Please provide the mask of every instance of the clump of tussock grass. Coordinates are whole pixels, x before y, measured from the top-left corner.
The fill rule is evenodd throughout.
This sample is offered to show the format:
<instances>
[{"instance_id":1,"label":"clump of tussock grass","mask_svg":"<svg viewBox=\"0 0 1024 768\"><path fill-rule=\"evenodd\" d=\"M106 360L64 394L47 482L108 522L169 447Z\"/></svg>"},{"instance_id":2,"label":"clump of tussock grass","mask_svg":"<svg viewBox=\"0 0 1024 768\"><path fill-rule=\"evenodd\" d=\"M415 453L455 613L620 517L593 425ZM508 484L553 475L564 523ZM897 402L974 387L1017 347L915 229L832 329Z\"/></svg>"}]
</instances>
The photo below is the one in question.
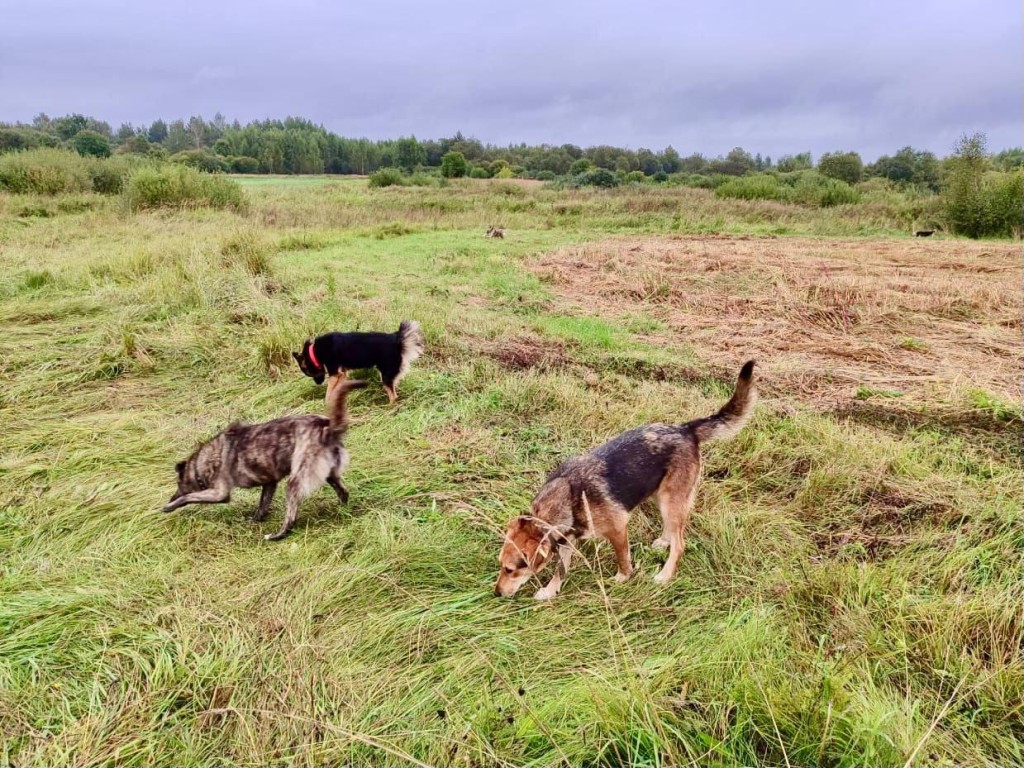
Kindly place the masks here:
<instances>
[{"instance_id":1,"label":"clump of tussock grass","mask_svg":"<svg viewBox=\"0 0 1024 768\"><path fill-rule=\"evenodd\" d=\"M273 268L272 259L274 250L273 245L254 229L244 229L236 232L226 239L221 246L220 251L222 258L222 262L226 267L239 266L247 273L254 277L259 277L270 280L273 276Z\"/></svg>"},{"instance_id":2,"label":"clump of tussock grass","mask_svg":"<svg viewBox=\"0 0 1024 768\"><path fill-rule=\"evenodd\" d=\"M233 180L219 175L204 173L188 166L167 164L162 166L136 168L128 175L121 190L122 202L126 210L133 212L150 209L206 207L244 212L248 205L241 187Z\"/></svg>"}]
</instances>

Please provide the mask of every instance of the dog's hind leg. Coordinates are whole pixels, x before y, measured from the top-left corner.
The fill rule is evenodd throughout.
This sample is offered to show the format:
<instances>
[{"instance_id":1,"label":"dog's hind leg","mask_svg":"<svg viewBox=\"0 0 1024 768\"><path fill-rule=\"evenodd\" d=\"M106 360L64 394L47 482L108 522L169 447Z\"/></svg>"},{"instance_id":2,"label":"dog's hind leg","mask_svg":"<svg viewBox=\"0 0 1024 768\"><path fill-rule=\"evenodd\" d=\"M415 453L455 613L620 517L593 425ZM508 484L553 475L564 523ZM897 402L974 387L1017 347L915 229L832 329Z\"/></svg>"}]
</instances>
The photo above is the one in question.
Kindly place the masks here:
<instances>
[{"instance_id":1,"label":"dog's hind leg","mask_svg":"<svg viewBox=\"0 0 1024 768\"><path fill-rule=\"evenodd\" d=\"M700 472L700 459L698 455L694 461L691 457L681 457L667 473L658 490L658 501L663 520L664 528L661 538L655 544L666 541L669 549L669 555L661 571L653 579L660 583L666 583L674 577L680 560L685 549L685 533L699 484Z\"/></svg>"},{"instance_id":2,"label":"dog's hind leg","mask_svg":"<svg viewBox=\"0 0 1024 768\"><path fill-rule=\"evenodd\" d=\"M314 454L306 459L292 474L289 479L287 488L285 517L281 528L276 534L269 534L263 537L267 540L279 540L286 536L296 521L299 507L301 500L319 487L330 473L329 464L325 464L324 456Z\"/></svg>"},{"instance_id":3,"label":"dog's hind leg","mask_svg":"<svg viewBox=\"0 0 1024 768\"><path fill-rule=\"evenodd\" d=\"M282 526L278 532L274 534L268 534L264 536L265 540L275 541L283 538L287 535L297 519L299 505L304 495L302 482L294 476L288 482L286 501L286 509L285 516Z\"/></svg>"},{"instance_id":4,"label":"dog's hind leg","mask_svg":"<svg viewBox=\"0 0 1024 768\"><path fill-rule=\"evenodd\" d=\"M269 513L271 503L277 488L277 481L263 485L259 504L253 518L254 522L260 522L266 519Z\"/></svg>"},{"instance_id":5,"label":"dog's hind leg","mask_svg":"<svg viewBox=\"0 0 1024 768\"><path fill-rule=\"evenodd\" d=\"M327 481L335 491L339 499L340 503L344 505L348 503L349 497L349 492L347 488L341 480L335 467L331 472L327 479Z\"/></svg>"}]
</instances>

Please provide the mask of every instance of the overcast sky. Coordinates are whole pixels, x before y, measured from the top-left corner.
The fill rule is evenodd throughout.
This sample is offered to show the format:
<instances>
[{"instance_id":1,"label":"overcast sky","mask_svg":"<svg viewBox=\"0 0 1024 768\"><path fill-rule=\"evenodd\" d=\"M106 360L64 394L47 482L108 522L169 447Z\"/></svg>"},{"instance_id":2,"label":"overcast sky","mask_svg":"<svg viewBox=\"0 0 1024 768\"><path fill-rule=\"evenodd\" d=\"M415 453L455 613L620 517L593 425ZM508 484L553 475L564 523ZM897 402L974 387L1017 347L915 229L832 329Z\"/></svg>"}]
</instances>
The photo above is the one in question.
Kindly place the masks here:
<instances>
[{"instance_id":1,"label":"overcast sky","mask_svg":"<svg viewBox=\"0 0 1024 768\"><path fill-rule=\"evenodd\" d=\"M1022 13L1020 0L969 0L859 1L747 0L582 2L575 0L462 1L224 0L161 2L127 0L0 0L0 121L29 120L36 114L86 113L117 125L220 113L242 121L299 114L345 136L436 138L460 131L490 143L609 144L720 155L734 146L768 154L854 149L870 159L908 144L947 155L960 132L985 131L992 149L1022 144Z\"/></svg>"}]
</instances>

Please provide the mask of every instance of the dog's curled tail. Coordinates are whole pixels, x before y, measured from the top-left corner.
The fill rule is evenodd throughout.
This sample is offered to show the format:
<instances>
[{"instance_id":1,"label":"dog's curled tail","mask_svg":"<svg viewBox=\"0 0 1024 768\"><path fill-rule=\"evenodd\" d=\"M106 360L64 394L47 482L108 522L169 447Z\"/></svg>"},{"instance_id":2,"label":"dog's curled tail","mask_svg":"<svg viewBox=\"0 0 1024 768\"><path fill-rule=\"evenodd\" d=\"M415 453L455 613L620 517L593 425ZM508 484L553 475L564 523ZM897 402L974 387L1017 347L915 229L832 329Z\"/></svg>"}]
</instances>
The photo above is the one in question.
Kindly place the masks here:
<instances>
[{"instance_id":1,"label":"dog's curled tail","mask_svg":"<svg viewBox=\"0 0 1024 768\"><path fill-rule=\"evenodd\" d=\"M413 320L407 320L401 322L397 333L401 347L401 362L399 378L407 371L412 362L419 358L423 351L424 345L424 338L418 322Z\"/></svg>"},{"instance_id":2,"label":"dog's curled tail","mask_svg":"<svg viewBox=\"0 0 1024 768\"><path fill-rule=\"evenodd\" d=\"M364 388L368 383L361 380L347 380L338 383L332 393L329 416L331 432L339 437L345 433L349 425L347 407L347 394L352 390Z\"/></svg>"},{"instance_id":3,"label":"dog's curled tail","mask_svg":"<svg viewBox=\"0 0 1024 768\"><path fill-rule=\"evenodd\" d=\"M694 421L689 424L699 442L732 438L743 428L752 415L757 399L757 392L753 382L754 360L750 360L743 365L739 374L735 390L730 400L714 415Z\"/></svg>"}]
</instances>

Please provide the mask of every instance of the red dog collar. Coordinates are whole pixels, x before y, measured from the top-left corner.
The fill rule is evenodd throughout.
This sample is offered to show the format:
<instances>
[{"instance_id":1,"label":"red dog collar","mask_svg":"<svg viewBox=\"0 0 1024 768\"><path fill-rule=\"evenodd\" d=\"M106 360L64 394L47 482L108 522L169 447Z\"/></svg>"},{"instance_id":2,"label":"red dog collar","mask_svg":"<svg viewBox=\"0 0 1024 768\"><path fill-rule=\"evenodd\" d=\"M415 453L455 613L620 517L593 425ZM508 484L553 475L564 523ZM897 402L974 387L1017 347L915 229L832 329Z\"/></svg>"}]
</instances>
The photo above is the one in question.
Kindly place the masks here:
<instances>
[{"instance_id":1,"label":"red dog collar","mask_svg":"<svg viewBox=\"0 0 1024 768\"><path fill-rule=\"evenodd\" d=\"M311 343L308 347L308 355L310 360L317 369L321 369L323 367L320 363L316 357L314 349L314 345Z\"/></svg>"}]
</instances>

